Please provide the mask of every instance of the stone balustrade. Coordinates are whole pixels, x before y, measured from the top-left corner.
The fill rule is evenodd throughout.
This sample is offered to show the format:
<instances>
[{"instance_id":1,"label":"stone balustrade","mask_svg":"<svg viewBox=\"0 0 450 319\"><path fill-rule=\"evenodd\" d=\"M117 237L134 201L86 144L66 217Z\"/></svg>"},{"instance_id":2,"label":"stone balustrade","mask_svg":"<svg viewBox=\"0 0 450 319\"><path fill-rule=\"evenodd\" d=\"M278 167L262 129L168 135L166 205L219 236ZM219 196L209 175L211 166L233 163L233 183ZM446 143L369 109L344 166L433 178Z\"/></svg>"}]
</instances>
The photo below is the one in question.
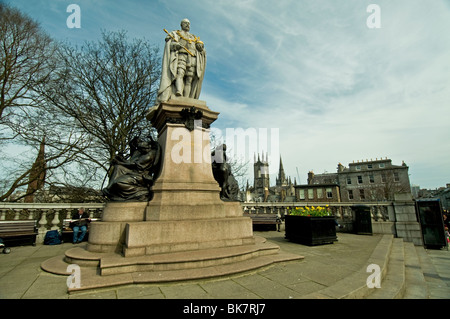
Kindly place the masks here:
<instances>
[{"instance_id":1,"label":"stone balustrade","mask_svg":"<svg viewBox=\"0 0 450 319\"><path fill-rule=\"evenodd\" d=\"M61 230L62 226L63 220L71 218L72 214L78 211L79 207L84 207L85 211L89 214L90 218L101 218L101 217L105 203L8 203L2 202L0 205L0 220L36 220L38 223L38 230L37 243L42 243L46 233L49 230Z\"/></svg>"},{"instance_id":2,"label":"stone balustrade","mask_svg":"<svg viewBox=\"0 0 450 319\"><path fill-rule=\"evenodd\" d=\"M276 214L282 218L294 207L317 206L328 206L337 220L339 224L343 226L339 231L345 232L349 232L353 231L354 207L362 205L370 207L372 223L372 230L374 234L392 234L397 237L403 238L406 241L412 242L417 246L423 245L423 241L420 224L418 222L415 210L415 203L410 196L402 196L398 195L394 201L372 202L344 203L336 203L326 202L322 203L314 202L242 202L241 205L245 213L268 214Z\"/></svg>"},{"instance_id":3,"label":"stone balustrade","mask_svg":"<svg viewBox=\"0 0 450 319\"><path fill-rule=\"evenodd\" d=\"M242 205L244 212L248 213L267 214L276 214L282 218L288 213L288 211L294 207L298 207L315 206L313 207L321 206L323 207L328 206L331 210L333 215L340 221L347 221L353 220L352 207L362 205L370 207L372 221L376 222L380 221L394 221L394 217L392 213L393 206L393 202L370 202L348 203L332 203L302 202L278 202L274 203L270 202L265 203L257 202L243 202Z\"/></svg>"},{"instance_id":4,"label":"stone balustrade","mask_svg":"<svg viewBox=\"0 0 450 319\"><path fill-rule=\"evenodd\" d=\"M339 203L293 202L241 202L244 213L269 214L276 214L282 218L285 216L292 207L319 206L328 206L340 224L344 226L341 231L351 231L353 218L353 207L360 205L364 205L370 207L373 233L390 234L403 238L407 241L411 241L418 245L423 245L420 225L416 218L414 201L407 198L399 198L394 201L376 202ZM47 230L61 229L63 220L69 217L81 207L84 207L86 212L88 212L91 218L101 218L105 203L10 203L0 202L0 220L20 220L33 219L38 221L38 228L39 234L37 240L38 243L42 243ZM408 222L404 222L407 218Z\"/></svg>"}]
</instances>

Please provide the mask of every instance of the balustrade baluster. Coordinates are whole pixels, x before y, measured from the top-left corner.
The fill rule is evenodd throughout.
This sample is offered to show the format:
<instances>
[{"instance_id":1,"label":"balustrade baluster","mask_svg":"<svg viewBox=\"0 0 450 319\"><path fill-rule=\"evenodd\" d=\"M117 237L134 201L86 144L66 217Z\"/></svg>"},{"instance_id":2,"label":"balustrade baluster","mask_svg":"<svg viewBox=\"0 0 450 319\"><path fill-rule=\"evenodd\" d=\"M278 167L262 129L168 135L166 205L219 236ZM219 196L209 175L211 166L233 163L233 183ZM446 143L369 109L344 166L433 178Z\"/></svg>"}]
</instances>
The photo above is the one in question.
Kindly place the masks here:
<instances>
[{"instance_id":1,"label":"balustrade baluster","mask_svg":"<svg viewBox=\"0 0 450 319\"><path fill-rule=\"evenodd\" d=\"M53 210L54 212L54 217L52 221L51 222L53 226L52 225L51 230L59 230L59 225L60 221L59 218L59 214L60 210L58 209Z\"/></svg>"},{"instance_id":2,"label":"balustrade baluster","mask_svg":"<svg viewBox=\"0 0 450 319\"><path fill-rule=\"evenodd\" d=\"M14 209L15 213L14 218L14 220L20 220L20 211L23 209Z\"/></svg>"},{"instance_id":3,"label":"balustrade baluster","mask_svg":"<svg viewBox=\"0 0 450 319\"><path fill-rule=\"evenodd\" d=\"M43 243L45 235L47 231L47 210L43 209L42 212L41 217L38 223L39 223L40 226L38 230L37 242L39 243Z\"/></svg>"},{"instance_id":4,"label":"balustrade baluster","mask_svg":"<svg viewBox=\"0 0 450 319\"><path fill-rule=\"evenodd\" d=\"M342 207L338 206L340 207L336 207L335 214L336 219L341 219L342 217L341 211Z\"/></svg>"},{"instance_id":5,"label":"balustrade baluster","mask_svg":"<svg viewBox=\"0 0 450 319\"><path fill-rule=\"evenodd\" d=\"M377 207L375 207L375 213L377 222L379 220L383 220L383 217L379 208Z\"/></svg>"},{"instance_id":6,"label":"balustrade baluster","mask_svg":"<svg viewBox=\"0 0 450 319\"><path fill-rule=\"evenodd\" d=\"M381 207L380 206L381 213L383 217L383 220L388 221L389 221L388 208L385 206Z\"/></svg>"},{"instance_id":7,"label":"balustrade baluster","mask_svg":"<svg viewBox=\"0 0 450 319\"><path fill-rule=\"evenodd\" d=\"M344 207L343 210L344 210L343 215L343 219L348 219L352 217L351 210L351 208L349 207Z\"/></svg>"}]
</instances>

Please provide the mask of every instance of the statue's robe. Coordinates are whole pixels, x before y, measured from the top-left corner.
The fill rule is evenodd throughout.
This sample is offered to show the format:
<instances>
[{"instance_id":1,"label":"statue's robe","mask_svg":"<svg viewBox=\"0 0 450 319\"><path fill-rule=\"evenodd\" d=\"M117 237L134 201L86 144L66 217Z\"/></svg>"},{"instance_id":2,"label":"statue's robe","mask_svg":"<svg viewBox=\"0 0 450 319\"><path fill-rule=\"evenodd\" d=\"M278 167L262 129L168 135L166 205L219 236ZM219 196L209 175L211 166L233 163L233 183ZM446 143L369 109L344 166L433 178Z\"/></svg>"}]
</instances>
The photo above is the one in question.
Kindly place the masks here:
<instances>
[{"instance_id":1,"label":"statue's robe","mask_svg":"<svg viewBox=\"0 0 450 319\"><path fill-rule=\"evenodd\" d=\"M158 91L157 104L160 102L167 101L174 95L176 90L174 84L177 73L179 50L172 51L171 46L174 41L169 35L166 40L162 62L162 70L159 90ZM196 60L196 72L192 83L191 90L193 94L193 98L198 99L200 94L205 72L206 62L206 50L199 51L195 49L195 42L194 45L188 48L195 56ZM175 30L170 33L178 42L181 39Z\"/></svg>"}]
</instances>

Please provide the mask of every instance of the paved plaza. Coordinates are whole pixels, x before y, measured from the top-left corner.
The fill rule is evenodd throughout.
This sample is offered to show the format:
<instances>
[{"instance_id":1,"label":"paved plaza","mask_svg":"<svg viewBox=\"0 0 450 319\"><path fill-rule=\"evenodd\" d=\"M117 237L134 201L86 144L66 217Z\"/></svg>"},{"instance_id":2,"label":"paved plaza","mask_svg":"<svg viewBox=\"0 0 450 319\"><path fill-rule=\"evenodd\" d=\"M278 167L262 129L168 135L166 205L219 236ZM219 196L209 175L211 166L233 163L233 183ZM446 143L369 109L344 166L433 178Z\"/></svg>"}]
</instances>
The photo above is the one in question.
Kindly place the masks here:
<instances>
[{"instance_id":1,"label":"paved plaza","mask_svg":"<svg viewBox=\"0 0 450 319\"><path fill-rule=\"evenodd\" d=\"M330 298L330 291L340 291L353 284L352 280L369 276L369 274L358 277L353 276L366 268L376 249L383 251L383 235L373 235L373 236L338 233L338 241L333 244L314 246L307 246L290 242L284 238L284 231L264 231L254 233L280 246L281 251L304 255L304 260L279 263L258 270L220 278L170 283L127 285L71 293L67 292L66 276L55 275L42 271L39 264L52 257L62 254L74 246L70 243L53 246L44 245L12 247L10 254L0 254L0 299L134 299L138 298L153 299L286 299L309 298ZM432 262L425 274L425 279L436 280L428 285L431 299L450 298L450 253L447 249L435 250L427 250L422 247L415 247L420 252L425 253Z\"/></svg>"}]
</instances>

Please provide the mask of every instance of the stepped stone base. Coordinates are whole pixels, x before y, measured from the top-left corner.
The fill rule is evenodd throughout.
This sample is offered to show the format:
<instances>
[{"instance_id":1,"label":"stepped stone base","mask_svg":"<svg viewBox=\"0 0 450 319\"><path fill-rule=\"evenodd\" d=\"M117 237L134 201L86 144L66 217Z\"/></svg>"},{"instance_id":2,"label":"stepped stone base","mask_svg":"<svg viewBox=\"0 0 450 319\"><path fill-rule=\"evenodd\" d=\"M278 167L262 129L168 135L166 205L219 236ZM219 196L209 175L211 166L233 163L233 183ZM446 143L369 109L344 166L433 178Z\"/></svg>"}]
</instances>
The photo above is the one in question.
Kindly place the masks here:
<instances>
[{"instance_id":1,"label":"stepped stone base","mask_svg":"<svg viewBox=\"0 0 450 319\"><path fill-rule=\"evenodd\" d=\"M240 203L223 201L220 197L220 186L214 178L212 169L208 126L217 118L218 113L210 110L203 101L183 98L161 103L152 113L151 120L159 135L158 141L161 146L161 169L152 187L153 197L150 202L111 202L106 205L100 222L93 222L90 227L88 245L84 248L69 249L63 256L46 261L41 266L44 270L57 274L67 275L67 265L76 264L82 267L81 276L81 287L71 288L68 291L134 283L171 281L204 278L227 275L250 270L269 265L275 262L302 259L299 255L279 253L279 246L266 242L253 236L252 221L249 217L244 217ZM192 111L201 116L200 122L193 126L189 125L190 118L184 118L183 114Z\"/></svg>"},{"instance_id":2,"label":"stepped stone base","mask_svg":"<svg viewBox=\"0 0 450 319\"><path fill-rule=\"evenodd\" d=\"M69 288L69 292L73 291L127 284L164 282L197 279L224 276L252 270L278 262L302 259L304 257L294 254L280 253L278 245L266 242L265 238L253 236L251 218L240 216L242 209L239 203L218 201L222 211L220 218L182 220L138 221L147 209L147 203L109 203L105 207L103 221L91 223L89 241L84 247L80 246L67 250L64 255L49 259L41 264L41 268L48 272L61 275L69 275L67 268L71 263L81 267L81 286ZM133 211L131 221L127 221L129 214L121 214L128 204Z\"/></svg>"},{"instance_id":3,"label":"stepped stone base","mask_svg":"<svg viewBox=\"0 0 450 319\"><path fill-rule=\"evenodd\" d=\"M69 288L69 292L88 289L108 287L127 284L167 282L209 278L230 275L253 270L279 262L303 259L303 256L279 252L279 246L266 242L264 238L254 237L254 244L212 249L201 249L193 251L188 251L133 257L126 257L113 253L94 253L80 247L67 250L64 256L58 256L47 260L40 265L42 269L53 274L68 275L67 268L68 264L78 264L81 268L81 286Z\"/></svg>"},{"instance_id":4,"label":"stepped stone base","mask_svg":"<svg viewBox=\"0 0 450 319\"><path fill-rule=\"evenodd\" d=\"M217 194L217 201L213 204L201 203L197 204L217 215L209 218L199 218L172 220L144 220L143 217L150 207L149 203L107 203L103 213L102 221L94 222L90 225L90 232L87 250L91 252L108 252L121 253L126 257L190 250L245 245L254 243L251 218L243 216L242 208L238 202L225 202L220 200ZM121 212L126 210L128 204L131 210L130 214ZM185 206L179 205L180 215ZM166 203L170 206L171 202Z\"/></svg>"}]
</instances>

